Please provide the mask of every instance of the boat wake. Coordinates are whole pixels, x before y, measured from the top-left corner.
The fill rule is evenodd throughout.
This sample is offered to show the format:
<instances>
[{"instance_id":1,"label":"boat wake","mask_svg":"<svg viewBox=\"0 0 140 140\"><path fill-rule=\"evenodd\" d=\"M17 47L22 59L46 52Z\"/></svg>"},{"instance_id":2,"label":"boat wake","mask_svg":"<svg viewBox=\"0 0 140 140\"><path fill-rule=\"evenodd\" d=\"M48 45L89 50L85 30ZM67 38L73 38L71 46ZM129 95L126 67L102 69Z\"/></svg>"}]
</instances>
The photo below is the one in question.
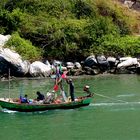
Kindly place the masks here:
<instances>
[{"instance_id":1,"label":"boat wake","mask_svg":"<svg viewBox=\"0 0 140 140\"><path fill-rule=\"evenodd\" d=\"M40 111L30 112L24 112L14 111L6 109L2 109L1 112L12 114L17 113L22 113L35 114L39 114L48 112L48 110L44 111Z\"/></svg>"},{"instance_id":2,"label":"boat wake","mask_svg":"<svg viewBox=\"0 0 140 140\"><path fill-rule=\"evenodd\" d=\"M2 109L2 112L9 113L9 114L16 113L18 111L14 111L6 109Z\"/></svg>"},{"instance_id":3,"label":"boat wake","mask_svg":"<svg viewBox=\"0 0 140 140\"><path fill-rule=\"evenodd\" d=\"M125 94L121 95L116 96L118 97L132 97L136 95L134 94Z\"/></svg>"},{"instance_id":4,"label":"boat wake","mask_svg":"<svg viewBox=\"0 0 140 140\"><path fill-rule=\"evenodd\" d=\"M115 103L111 102L113 103L91 103L90 106L113 106L126 105L140 105L140 102L129 102L119 103Z\"/></svg>"}]
</instances>

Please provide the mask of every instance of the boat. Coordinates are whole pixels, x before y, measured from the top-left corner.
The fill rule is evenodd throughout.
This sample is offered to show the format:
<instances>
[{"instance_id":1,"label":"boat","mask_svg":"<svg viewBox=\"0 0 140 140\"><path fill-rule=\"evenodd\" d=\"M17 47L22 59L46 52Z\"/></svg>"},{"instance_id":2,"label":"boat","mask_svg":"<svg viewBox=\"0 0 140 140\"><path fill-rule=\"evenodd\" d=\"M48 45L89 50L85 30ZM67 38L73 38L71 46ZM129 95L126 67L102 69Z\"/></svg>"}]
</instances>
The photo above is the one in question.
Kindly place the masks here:
<instances>
[{"instance_id":1,"label":"boat","mask_svg":"<svg viewBox=\"0 0 140 140\"><path fill-rule=\"evenodd\" d=\"M65 95L65 91L60 88L60 89L62 96L63 99L61 100L57 99L60 101L58 103L57 100L54 96L56 96L52 93L47 92L50 94L50 95L40 102L33 99L30 99L29 102L23 103L21 103L21 98L16 98L18 99L12 98L10 98L10 79L9 82L9 97L7 98L0 98L0 106L4 109L13 110L11 111L27 112L44 111L48 110L63 109L72 109L81 107L86 106L88 106L91 102L93 94L90 92L89 91L89 86L84 89L87 93L87 95L85 96L77 97L73 102L70 97L70 101ZM58 90L58 81L57 84L54 85L54 92ZM53 100L48 102L49 96L52 96L53 98ZM66 75L61 76L64 77L66 77ZM10 76L10 72L9 70L9 74ZM65 72L64 74L66 74Z\"/></svg>"},{"instance_id":2,"label":"boat","mask_svg":"<svg viewBox=\"0 0 140 140\"><path fill-rule=\"evenodd\" d=\"M10 98L0 98L0 106L4 109L13 110L11 111L27 112L44 111L48 110L63 109L73 109L85 106L88 106L91 102L93 94L90 95L79 97L74 101L65 102L57 103L49 103L51 104L40 103L34 102L36 103L21 103L17 100Z\"/></svg>"}]
</instances>

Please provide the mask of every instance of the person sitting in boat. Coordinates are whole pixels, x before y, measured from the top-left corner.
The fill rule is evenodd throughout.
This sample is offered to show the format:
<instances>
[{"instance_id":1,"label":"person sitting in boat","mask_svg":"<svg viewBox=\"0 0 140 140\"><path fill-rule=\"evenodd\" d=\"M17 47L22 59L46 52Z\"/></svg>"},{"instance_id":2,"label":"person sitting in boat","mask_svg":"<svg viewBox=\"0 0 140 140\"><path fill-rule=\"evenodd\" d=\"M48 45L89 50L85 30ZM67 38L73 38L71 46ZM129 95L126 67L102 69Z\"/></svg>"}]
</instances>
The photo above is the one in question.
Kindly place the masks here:
<instances>
[{"instance_id":1,"label":"person sitting in boat","mask_svg":"<svg viewBox=\"0 0 140 140\"><path fill-rule=\"evenodd\" d=\"M88 89L91 88L87 85L83 87L85 88L83 90L88 94L87 97L91 97L92 95L91 91Z\"/></svg>"},{"instance_id":2,"label":"person sitting in boat","mask_svg":"<svg viewBox=\"0 0 140 140\"><path fill-rule=\"evenodd\" d=\"M23 98L21 95L20 98L21 103L29 103L28 99L28 95L26 93Z\"/></svg>"},{"instance_id":3,"label":"person sitting in boat","mask_svg":"<svg viewBox=\"0 0 140 140\"><path fill-rule=\"evenodd\" d=\"M50 92L47 92L46 97L43 103L45 104L49 104L54 102L55 100L55 96L54 91Z\"/></svg>"},{"instance_id":4,"label":"person sitting in boat","mask_svg":"<svg viewBox=\"0 0 140 140\"><path fill-rule=\"evenodd\" d=\"M39 101L46 99L45 98L45 96L38 91L36 92L37 96L36 100Z\"/></svg>"},{"instance_id":5,"label":"person sitting in boat","mask_svg":"<svg viewBox=\"0 0 140 140\"><path fill-rule=\"evenodd\" d=\"M69 85L69 90L71 98L71 101L74 101L75 100L74 89L74 85L72 79L67 80L69 79L66 79L66 80Z\"/></svg>"}]
</instances>

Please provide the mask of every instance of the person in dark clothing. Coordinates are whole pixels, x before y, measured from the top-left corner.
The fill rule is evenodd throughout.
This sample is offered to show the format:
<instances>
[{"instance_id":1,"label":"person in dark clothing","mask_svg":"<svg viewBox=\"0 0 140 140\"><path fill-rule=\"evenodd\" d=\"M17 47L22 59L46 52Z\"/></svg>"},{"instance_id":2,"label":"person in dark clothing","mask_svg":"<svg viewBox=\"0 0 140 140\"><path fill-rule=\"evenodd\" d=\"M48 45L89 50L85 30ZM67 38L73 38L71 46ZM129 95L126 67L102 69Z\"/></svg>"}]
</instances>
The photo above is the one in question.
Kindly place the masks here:
<instances>
[{"instance_id":1,"label":"person in dark clothing","mask_svg":"<svg viewBox=\"0 0 140 140\"><path fill-rule=\"evenodd\" d=\"M75 100L74 91L74 85L72 81L72 79L68 79L70 80L67 80L67 82L69 85L69 87L71 99L73 102Z\"/></svg>"},{"instance_id":2,"label":"person in dark clothing","mask_svg":"<svg viewBox=\"0 0 140 140\"><path fill-rule=\"evenodd\" d=\"M26 97L28 97L26 93L23 98L21 95L20 97L21 103L29 103L28 98Z\"/></svg>"},{"instance_id":3,"label":"person in dark clothing","mask_svg":"<svg viewBox=\"0 0 140 140\"><path fill-rule=\"evenodd\" d=\"M45 96L38 91L36 92L37 96L37 101L44 100L45 98Z\"/></svg>"}]
</instances>

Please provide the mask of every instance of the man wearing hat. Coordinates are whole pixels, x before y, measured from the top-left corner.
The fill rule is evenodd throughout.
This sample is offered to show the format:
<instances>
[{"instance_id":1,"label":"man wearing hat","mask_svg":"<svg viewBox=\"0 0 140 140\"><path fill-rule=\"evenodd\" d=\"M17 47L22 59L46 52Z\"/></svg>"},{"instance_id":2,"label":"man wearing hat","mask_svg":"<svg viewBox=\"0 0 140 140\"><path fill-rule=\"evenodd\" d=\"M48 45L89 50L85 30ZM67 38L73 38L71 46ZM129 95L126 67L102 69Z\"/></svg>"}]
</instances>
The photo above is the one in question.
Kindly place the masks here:
<instances>
[{"instance_id":1,"label":"man wearing hat","mask_svg":"<svg viewBox=\"0 0 140 140\"><path fill-rule=\"evenodd\" d=\"M92 94L90 90L89 91L89 86L88 85L84 86L84 89L83 90L88 94L87 97L89 96L90 98L92 95Z\"/></svg>"}]
</instances>

